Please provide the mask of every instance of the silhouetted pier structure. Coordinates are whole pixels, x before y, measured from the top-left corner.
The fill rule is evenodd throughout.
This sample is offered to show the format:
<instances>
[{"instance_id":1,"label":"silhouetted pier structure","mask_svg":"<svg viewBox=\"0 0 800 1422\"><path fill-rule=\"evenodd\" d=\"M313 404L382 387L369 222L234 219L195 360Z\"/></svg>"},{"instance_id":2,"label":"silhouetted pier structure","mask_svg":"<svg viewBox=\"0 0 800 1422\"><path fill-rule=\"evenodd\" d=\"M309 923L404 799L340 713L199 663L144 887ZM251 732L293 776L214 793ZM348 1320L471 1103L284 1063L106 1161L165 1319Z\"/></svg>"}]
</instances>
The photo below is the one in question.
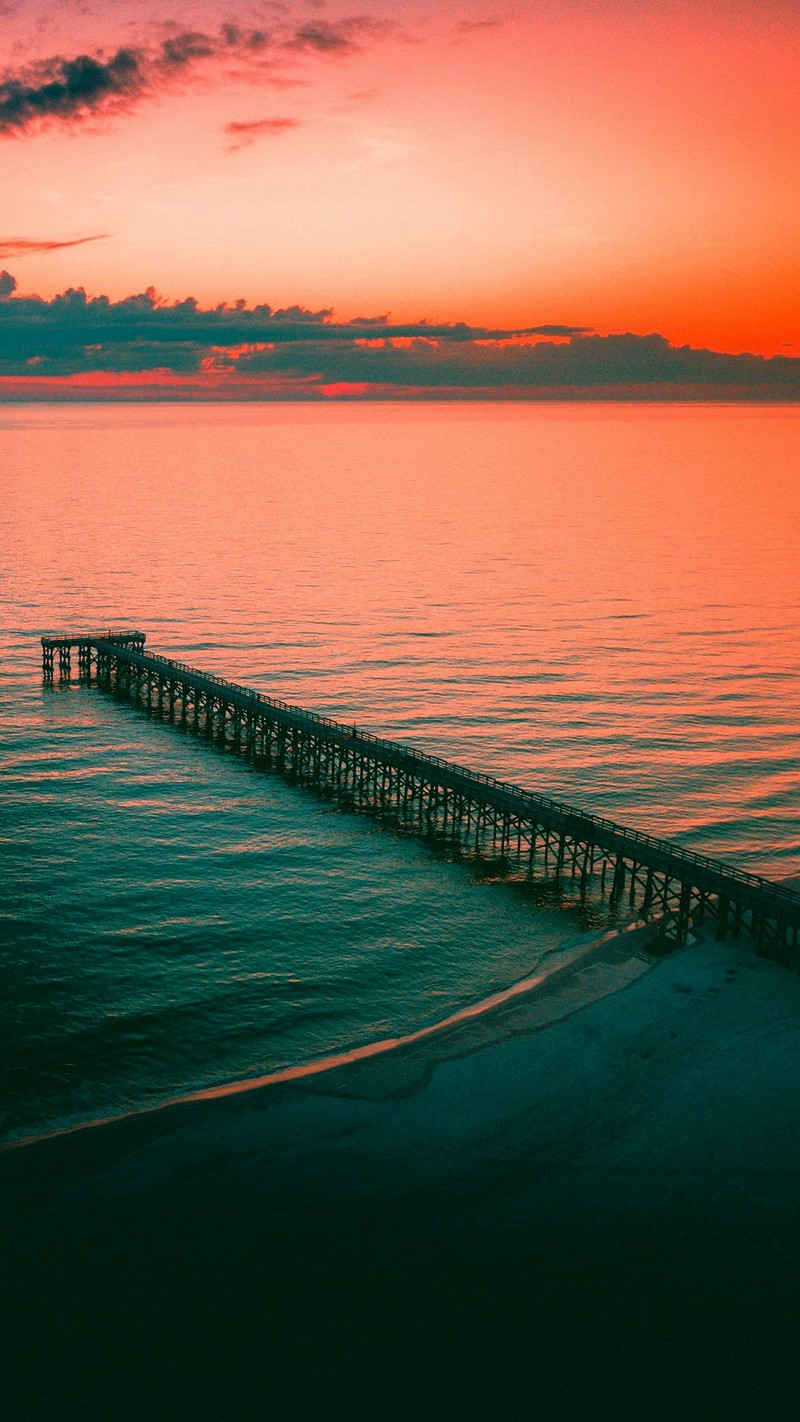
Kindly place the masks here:
<instances>
[{"instance_id":1,"label":"silhouetted pier structure","mask_svg":"<svg viewBox=\"0 0 800 1422\"><path fill-rule=\"evenodd\" d=\"M713 919L717 938L747 932L761 950L784 957L797 949L800 926L800 893L707 856L452 763L286 703L172 659L144 651L145 634L134 630L42 637L44 680L53 682L57 657L60 679L70 679L72 650L77 648L79 679L142 706L148 715L179 726L350 807L377 816L399 828L442 841L466 856L494 858L502 872L533 878L535 872L559 884L572 880L582 903L594 884L613 910L625 901L643 917L664 916L677 943L685 942L691 926Z\"/></svg>"}]
</instances>

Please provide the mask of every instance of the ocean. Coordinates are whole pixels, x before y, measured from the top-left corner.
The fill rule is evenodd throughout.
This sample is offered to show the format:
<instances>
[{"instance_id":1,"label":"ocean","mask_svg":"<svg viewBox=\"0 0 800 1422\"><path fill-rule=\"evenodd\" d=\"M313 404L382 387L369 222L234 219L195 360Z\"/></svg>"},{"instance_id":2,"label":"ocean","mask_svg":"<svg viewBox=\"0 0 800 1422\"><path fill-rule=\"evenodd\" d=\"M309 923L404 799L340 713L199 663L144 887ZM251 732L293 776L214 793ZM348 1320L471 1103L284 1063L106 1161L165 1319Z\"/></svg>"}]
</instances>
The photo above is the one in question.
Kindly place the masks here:
<instances>
[{"instance_id":1,"label":"ocean","mask_svg":"<svg viewBox=\"0 0 800 1422\"><path fill-rule=\"evenodd\" d=\"M39 639L44 632L125 625L145 630L150 649L777 878L800 873L800 577L800 424L795 406L441 404L6 406L0 412L0 516L2 520L0 708L0 841L4 863L0 924L0 1140L30 1136L157 1104L187 1091L240 1080L427 1025L514 982L588 928L575 912L539 904L374 824L76 684L43 686Z\"/></svg>"}]
</instances>

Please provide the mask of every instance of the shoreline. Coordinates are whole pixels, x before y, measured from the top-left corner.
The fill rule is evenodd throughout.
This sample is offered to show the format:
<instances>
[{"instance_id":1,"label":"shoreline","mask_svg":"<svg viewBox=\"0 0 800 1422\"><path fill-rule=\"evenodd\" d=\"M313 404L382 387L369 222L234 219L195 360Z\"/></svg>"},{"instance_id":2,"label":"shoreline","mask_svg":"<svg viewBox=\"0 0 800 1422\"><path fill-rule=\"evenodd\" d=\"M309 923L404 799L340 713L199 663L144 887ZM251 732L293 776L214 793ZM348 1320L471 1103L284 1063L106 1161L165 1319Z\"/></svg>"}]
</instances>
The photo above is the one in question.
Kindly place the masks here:
<instances>
[{"instance_id":1,"label":"shoreline","mask_svg":"<svg viewBox=\"0 0 800 1422\"><path fill-rule=\"evenodd\" d=\"M538 988L399 1050L282 1085L148 1113L9 1152L0 1161L0 1298L8 1363L3 1394L15 1419L65 1417L207 1422L376 1415L582 1418L596 1414L599 1376L614 1418L653 1415L653 1379L666 1416L761 1416L771 1387L770 1417L789 1417L779 1394L800 1370L795 1327L800 1311L800 1221L797 1216L800 976L729 941L679 948L652 962L630 932ZM746 1392L760 1407L736 1411Z\"/></svg>"},{"instance_id":2,"label":"shoreline","mask_svg":"<svg viewBox=\"0 0 800 1422\"><path fill-rule=\"evenodd\" d=\"M542 960L541 971L527 975L510 986L453 1012L444 1018L403 1035L383 1039L255 1077L184 1092L152 1104L1 1142L0 1155L86 1132L144 1118L175 1108L234 1097L300 1082L397 1054L428 1040L443 1038L455 1031L519 1003L541 990L548 995L561 983L599 959L617 960L621 949L624 959L641 952L659 933L662 921L658 918L647 921L635 920L619 928L581 937L564 947L553 951ZM574 993L566 998L569 1012L577 1010L598 996L624 987L629 975L615 985L613 979L604 989L584 987L576 1002ZM547 1021L553 1021L563 1014L556 1006ZM648 965L641 960L641 973Z\"/></svg>"}]
</instances>

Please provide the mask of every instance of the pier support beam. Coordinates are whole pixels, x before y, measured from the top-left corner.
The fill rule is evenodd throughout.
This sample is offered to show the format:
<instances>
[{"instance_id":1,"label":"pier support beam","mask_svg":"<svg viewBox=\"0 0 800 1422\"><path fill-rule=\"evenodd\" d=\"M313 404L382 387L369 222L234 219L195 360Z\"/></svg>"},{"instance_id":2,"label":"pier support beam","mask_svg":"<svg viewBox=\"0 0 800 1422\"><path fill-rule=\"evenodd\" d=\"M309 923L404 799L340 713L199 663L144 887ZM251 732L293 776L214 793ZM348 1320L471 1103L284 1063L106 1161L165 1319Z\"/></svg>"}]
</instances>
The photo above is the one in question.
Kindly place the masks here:
<instances>
[{"instance_id":1,"label":"pier support beam","mask_svg":"<svg viewBox=\"0 0 800 1422\"><path fill-rule=\"evenodd\" d=\"M601 899L605 899L608 872L613 876L607 903L614 921L624 892L632 910L641 889L643 915L648 918L657 907L674 923L677 941L685 942L692 922L699 924L705 911L716 917L718 937L746 929L764 952L796 951L800 929L800 897L788 889L706 857L509 785L280 702L164 657L145 655L143 633L129 631L42 637L42 668L45 684L52 686L56 657L62 681L71 677L71 649L77 646L79 677L90 682L95 661L97 686L142 707L148 715L175 722L268 768L275 767L294 781L313 786L318 793L376 815L402 829L443 842L455 857L491 858L502 876L524 877L532 884L539 846L544 845L543 883L552 889L568 870L572 882L579 878L581 905L590 897L597 863Z\"/></svg>"}]
</instances>

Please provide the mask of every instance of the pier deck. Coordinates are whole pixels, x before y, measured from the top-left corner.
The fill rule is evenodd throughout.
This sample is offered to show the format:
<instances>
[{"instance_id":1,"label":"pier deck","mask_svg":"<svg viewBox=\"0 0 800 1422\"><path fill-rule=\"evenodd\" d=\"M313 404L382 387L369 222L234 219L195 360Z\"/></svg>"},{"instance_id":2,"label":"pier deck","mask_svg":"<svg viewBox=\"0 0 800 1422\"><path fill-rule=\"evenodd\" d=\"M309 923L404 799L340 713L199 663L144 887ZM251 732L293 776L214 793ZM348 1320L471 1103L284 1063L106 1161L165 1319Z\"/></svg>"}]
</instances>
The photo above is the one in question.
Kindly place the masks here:
<instances>
[{"instance_id":1,"label":"pier deck","mask_svg":"<svg viewBox=\"0 0 800 1422\"><path fill-rule=\"evenodd\" d=\"M150 716L171 722L249 758L259 767L274 769L356 809L378 815L419 834L444 840L466 855L493 857L503 870L562 883L573 880L582 903L593 889L615 910L624 900L643 917L663 916L675 941L685 942L691 927L712 919L718 937L746 932L762 951L795 960L800 936L800 895L789 888L681 846L417 750L289 704L185 664L144 650L147 635L135 630L50 635L42 638L44 680L54 680L56 656L61 680L71 676L71 651L77 647L79 679L142 706Z\"/></svg>"}]
</instances>

